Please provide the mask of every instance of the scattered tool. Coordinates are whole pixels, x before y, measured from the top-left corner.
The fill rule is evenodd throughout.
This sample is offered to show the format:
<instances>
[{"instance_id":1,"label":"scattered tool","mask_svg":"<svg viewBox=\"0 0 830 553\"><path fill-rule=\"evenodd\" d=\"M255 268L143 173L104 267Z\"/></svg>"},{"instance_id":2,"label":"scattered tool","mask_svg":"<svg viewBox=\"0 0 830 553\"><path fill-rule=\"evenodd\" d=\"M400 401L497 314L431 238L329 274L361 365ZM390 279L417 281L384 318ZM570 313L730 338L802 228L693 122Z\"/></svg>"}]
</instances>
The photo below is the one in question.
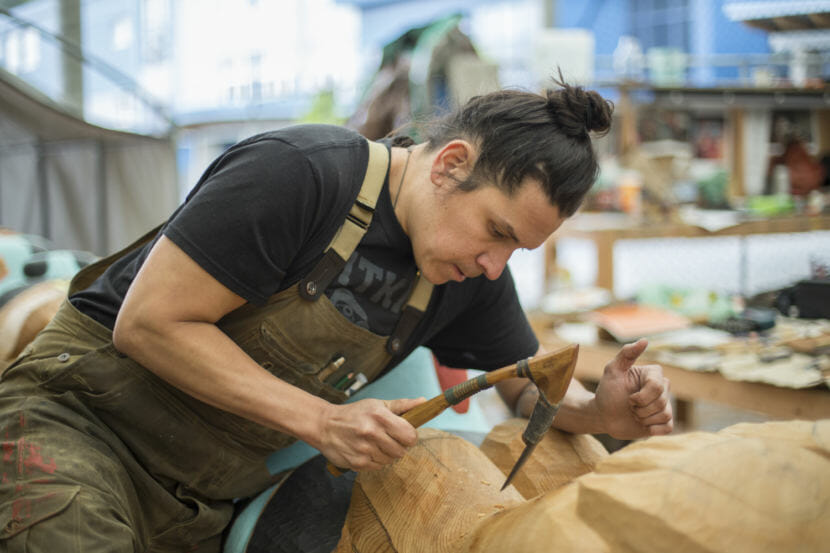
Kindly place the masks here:
<instances>
[{"instance_id":1,"label":"scattered tool","mask_svg":"<svg viewBox=\"0 0 830 553\"><path fill-rule=\"evenodd\" d=\"M509 475L502 489L506 487L527 459L544 434L549 429L572 378L578 354L578 345L573 344L552 352L519 361L515 364L483 374L446 390L441 394L400 415L416 428L424 424L438 415L448 407L458 403L480 391L491 387L499 382L517 377L529 378L539 389L539 397L522 437L526 445L525 449ZM338 476L348 471L328 463L327 468L333 475Z\"/></svg>"},{"instance_id":2,"label":"scattered tool","mask_svg":"<svg viewBox=\"0 0 830 553\"><path fill-rule=\"evenodd\" d=\"M318 376L319 380L325 381L338 369L345 363L345 357L340 356L328 364L325 368L321 370Z\"/></svg>"},{"instance_id":3,"label":"scattered tool","mask_svg":"<svg viewBox=\"0 0 830 553\"><path fill-rule=\"evenodd\" d=\"M358 373L354 380L346 390L346 393L349 397L356 392L361 389L364 385L368 383L367 377L362 373Z\"/></svg>"},{"instance_id":4,"label":"scattered tool","mask_svg":"<svg viewBox=\"0 0 830 553\"><path fill-rule=\"evenodd\" d=\"M334 387L339 390L345 390L351 385L354 380L354 373L350 371L350 373L341 377L335 385Z\"/></svg>"}]
</instances>

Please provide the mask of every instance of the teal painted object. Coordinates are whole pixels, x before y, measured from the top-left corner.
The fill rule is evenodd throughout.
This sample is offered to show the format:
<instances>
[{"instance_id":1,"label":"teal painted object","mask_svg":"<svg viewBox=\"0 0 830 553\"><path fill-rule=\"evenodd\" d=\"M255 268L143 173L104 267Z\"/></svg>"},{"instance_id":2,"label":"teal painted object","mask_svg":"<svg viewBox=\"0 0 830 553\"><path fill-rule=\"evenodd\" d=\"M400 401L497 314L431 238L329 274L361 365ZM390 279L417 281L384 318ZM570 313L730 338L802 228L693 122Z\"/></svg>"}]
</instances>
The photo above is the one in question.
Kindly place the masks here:
<instances>
[{"instance_id":1,"label":"teal painted object","mask_svg":"<svg viewBox=\"0 0 830 553\"><path fill-rule=\"evenodd\" d=\"M8 291L21 286L25 284L27 280L23 272L23 267L33 252L31 243L25 236L13 234L11 235L0 235L0 256L8 272L5 277L0 278L0 295Z\"/></svg>"},{"instance_id":2,"label":"teal painted object","mask_svg":"<svg viewBox=\"0 0 830 553\"><path fill-rule=\"evenodd\" d=\"M96 256L88 252L60 249L51 249L47 240L35 235L10 234L0 236L0 258L8 273L0 279L0 296L8 292L13 295L28 286L46 280L70 280L81 267L96 260Z\"/></svg>"},{"instance_id":3,"label":"teal painted object","mask_svg":"<svg viewBox=\"0 0 830 553\"><path fill-rule=\"evenodd\" d=\"M366 386L349 399L350 402L365 398L394 399L404 397L414 398L423 396L429 399L439 394L441 390L434 367L431 352L425 348L418 348L397 367L378 381ZM278 486L276 484L258 495L246 508L242 510L233 523L224 545L224 553L243 553L259 516ZM454 430L486 434L490 429L481 407L472 399L468 413L460 414L451 409L447 409L424 426L446 430ZM294 445L274 453L266 461L272 475L298 466L320 452L303 442L296 442Z\"/></svg>"}]
</instances>

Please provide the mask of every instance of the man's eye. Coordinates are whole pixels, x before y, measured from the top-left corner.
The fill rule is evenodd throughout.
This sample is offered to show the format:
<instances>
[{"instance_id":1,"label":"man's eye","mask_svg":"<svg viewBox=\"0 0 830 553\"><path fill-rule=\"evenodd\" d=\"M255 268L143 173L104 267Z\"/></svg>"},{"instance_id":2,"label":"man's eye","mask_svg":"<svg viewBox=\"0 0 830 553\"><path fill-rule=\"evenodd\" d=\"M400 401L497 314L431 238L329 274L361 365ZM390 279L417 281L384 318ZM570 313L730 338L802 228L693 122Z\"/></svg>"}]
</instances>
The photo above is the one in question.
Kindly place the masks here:
<instances>
[{"instance_id":1,"label":"man's eye","mask_svg":"<svg viewBox=\"0 0 830 553\"><path fill-rule=\"evenodd\" d=\"M500 239L506 237L506 235L499 231L499 229L494 226L491 225L490 231L493 237Z\"/></svg>"}]
</instances>

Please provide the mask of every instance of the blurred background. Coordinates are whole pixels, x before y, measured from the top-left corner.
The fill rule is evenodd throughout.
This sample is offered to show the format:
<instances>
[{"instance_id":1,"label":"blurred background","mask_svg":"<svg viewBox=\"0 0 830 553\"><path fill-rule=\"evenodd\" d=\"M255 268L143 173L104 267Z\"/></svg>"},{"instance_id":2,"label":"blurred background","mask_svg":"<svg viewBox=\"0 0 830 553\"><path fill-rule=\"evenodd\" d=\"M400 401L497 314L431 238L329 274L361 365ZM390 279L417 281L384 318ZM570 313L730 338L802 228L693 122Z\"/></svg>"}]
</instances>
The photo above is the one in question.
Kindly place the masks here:
<instances>
[{"instance_id":1,"label":"blurred background","mask_svg":"<svg viewBox=\"0 0 830 553\"><path fill-rule=\"evenodd\" d=\"M828 389L830 226L828 192L830 141L830 0L582 0L0 0L0 228L0 306L37 283L65 278L92 259L113 252L167 218L212 160L234 142L262 131L302 122L343 124L376 139L407 122L442 113L474 95L503 87L540 91L560 69L567 80L597 90L617 105L612 132L596 143L603 169L584 207L542 249L518 253L511 261L520 294L543 342L574 341L602 348L603 341L655 336L652 349L662 363L680 368L683 419L692 425L691 401L712 401L774 417L830 417ZM756 388L731 389L727 382L762 383ZM685 382L686 372L721 378ZM22 342L16 337L4 339L9 353ZM810 395L774 395L773 387Z\"/></svg>"}]
</instances>

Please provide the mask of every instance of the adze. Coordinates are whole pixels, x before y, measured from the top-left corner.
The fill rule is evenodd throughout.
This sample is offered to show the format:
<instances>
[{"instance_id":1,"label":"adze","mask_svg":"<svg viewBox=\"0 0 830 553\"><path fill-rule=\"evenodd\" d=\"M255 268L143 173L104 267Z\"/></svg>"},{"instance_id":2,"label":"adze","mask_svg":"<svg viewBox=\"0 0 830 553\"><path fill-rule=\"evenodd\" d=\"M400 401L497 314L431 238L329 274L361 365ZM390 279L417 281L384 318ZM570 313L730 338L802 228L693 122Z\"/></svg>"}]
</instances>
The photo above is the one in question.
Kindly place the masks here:
<instances>
[{"instance_id":1,"label":"adze","mask_svg":"<svg viewBox=\"0 0 830 553\"><path fill-rule=\"evenodd\" d=\"M529 457L535 447L550 427L554 419L572 378L578 354L578 345L573 344L555 351L522 360L512 365L490 372L485 373L448 389L441 394L400 415L416 428L424 424L438 415L446 409L497 383L511 378L522 377L530 379L538 388L538 399L522 437L525 444L525 448L506 480L502 490L506 487ZM328 463L328 470L337 477L347 471Z\"/></svg>"}]
</instances>

